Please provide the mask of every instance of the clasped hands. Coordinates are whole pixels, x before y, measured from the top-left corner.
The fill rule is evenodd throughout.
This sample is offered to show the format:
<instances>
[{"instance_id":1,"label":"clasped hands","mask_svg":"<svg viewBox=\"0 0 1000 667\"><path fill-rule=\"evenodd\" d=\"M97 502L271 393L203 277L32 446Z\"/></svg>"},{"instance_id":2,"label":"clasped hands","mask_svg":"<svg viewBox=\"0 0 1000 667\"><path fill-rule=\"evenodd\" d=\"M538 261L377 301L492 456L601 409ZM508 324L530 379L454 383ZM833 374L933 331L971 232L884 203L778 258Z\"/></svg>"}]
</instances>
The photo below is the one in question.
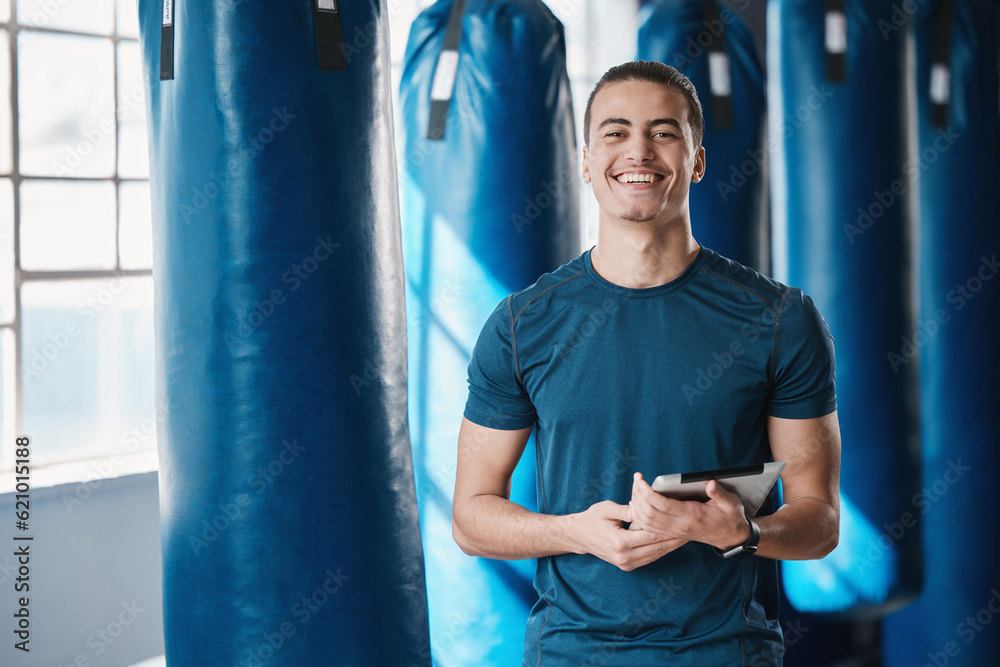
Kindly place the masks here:
<instances>
[{"instance_id":1,"label":"clasped hands","mask_svg":"<svg viewBox=\"0 0 1000 667\"><path fill-rule=\"evenodd\" d=\"M743 543L749 538L751 532L742 503L737 495L726 490L714 480L708 482L706 489L709 498L706 502L670 499L654 491L638 471L633 478L631 501L625 506L607 500L597 503L578 515L579 553L590 553L626 571L648 564L691 541L702 542L724 550ZM626 530L621 522L636 522L642 529Z\"/></svg>"}]
</instances>

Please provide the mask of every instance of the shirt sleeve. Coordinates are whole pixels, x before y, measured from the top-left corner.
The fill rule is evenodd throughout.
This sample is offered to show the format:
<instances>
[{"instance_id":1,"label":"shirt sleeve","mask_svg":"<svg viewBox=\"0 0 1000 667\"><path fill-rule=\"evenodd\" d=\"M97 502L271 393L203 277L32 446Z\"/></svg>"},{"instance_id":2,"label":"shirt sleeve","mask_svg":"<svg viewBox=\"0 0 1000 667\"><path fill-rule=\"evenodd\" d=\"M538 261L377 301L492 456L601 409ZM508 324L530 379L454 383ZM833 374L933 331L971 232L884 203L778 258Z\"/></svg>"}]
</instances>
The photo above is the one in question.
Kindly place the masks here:
<instances>
[{"instance_id":1,"label":"shirt sleeve","mask_svg":"<svg viewBox=\"0 0 1000 667\"><path fill-rule=\"evenodd\" d=\"M463 416L474 423L491 428L506 430L514 430L534 425L536 417L535 408L515 374L514 337L510 307L510 297L506 297L496 308L486 321L476 343L468 370L469 395Z\"/></svg>"},{"instance_id":2,"label":"shirt sleeve","mask_svg":"<svg viewBox=\"0 0 1000 667\"><path fill-rule=\"evenodd\" d=\"M835 378L834 340L826 322L809 297L796 288L791 288L781 309L774 341L772 386L768 411L771 416L792 419L805 419L823 416L837 409Z\"/></svg>"}]
</instances>

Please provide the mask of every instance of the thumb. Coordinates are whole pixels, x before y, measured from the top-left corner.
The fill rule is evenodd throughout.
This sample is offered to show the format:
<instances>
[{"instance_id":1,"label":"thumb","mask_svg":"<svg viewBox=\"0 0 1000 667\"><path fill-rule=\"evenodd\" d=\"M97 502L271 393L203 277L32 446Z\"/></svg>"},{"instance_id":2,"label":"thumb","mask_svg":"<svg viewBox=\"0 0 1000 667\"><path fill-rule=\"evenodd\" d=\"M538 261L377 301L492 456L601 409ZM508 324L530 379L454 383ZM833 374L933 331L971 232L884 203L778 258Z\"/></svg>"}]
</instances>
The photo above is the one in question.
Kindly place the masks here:
<instances>
[{"instance_id":1,"label":"thumb","mask_svg":"<svg viewBox=\"0 0 1000 667\"><path fill-rule=\"evenodd\" d=\"M710 500L722 505L735 507L738 504L742 504L737 495L727 490L713 478L706 485L706 492Z\"/></svg>"},{"instance_id":2,"label":"thumb","mask_svg":"<svg viewBox=\"0 0 1000 667\"><path fill-rule=\"evenodd\" d=\"M605 518L614 520L630 522L631 520L631 510L629 505L622 505L609 500L603 503L603 513Z\"/></svg>"}]
</instances>

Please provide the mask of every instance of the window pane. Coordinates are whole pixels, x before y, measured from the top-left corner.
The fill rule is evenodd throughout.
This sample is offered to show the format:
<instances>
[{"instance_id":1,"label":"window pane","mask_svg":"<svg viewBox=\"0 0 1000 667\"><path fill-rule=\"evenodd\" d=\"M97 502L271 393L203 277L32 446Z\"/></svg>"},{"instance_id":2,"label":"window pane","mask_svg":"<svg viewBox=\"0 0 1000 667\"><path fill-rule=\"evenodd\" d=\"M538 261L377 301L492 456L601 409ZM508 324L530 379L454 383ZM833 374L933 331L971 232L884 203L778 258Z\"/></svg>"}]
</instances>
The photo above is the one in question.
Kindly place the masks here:
<instances>
[{"instance_id":1,"label":"window pane","mask_svg":"<svg viewBox=\"0 0 1000 667\"><path fill-rule=\"evenodd\" d=\"M13 402L13 392L8 393L6 375L10 369L6 357L11 348L7 338L12 336L12 331L8 328L2 328L0 332L0 444L0 469L5 467L6 460L4 448L11 440L7 429L10 425L8 413L13 412L8 407L5 400L10 398Z\"/></svg>"},{"instance_id":2,"label":"window pane","mask_svg":"<svg viewBox=\"0 0 1000 667\"><path fill-rule=\"evenodd\" d=\"M114 67L112 43L110 39L21 31L18 41L20 168L22 174L79 177L110 177L114 168L115 144L115 124L113 79Z\"/></svg>"},{"instance_id":3,"label":"window pane","mask_svg":"<svg viewBox=\"0 0 1000 667\"><path fill-rule=\"evenodd\" d=\"M31 434L36 454L69 453L78 454L95 450L131 450L130 430L153 416L154 384L152 281L149 277L121 277L109 279L28 283L22 286L22 370L23 430Z\"/></svg>"},{"instance_id":4,"label":"window pane","mask_svg":"<svg viewBox=\"0 0 1000 667\"><path fill-rule=\"evenodd\" d=\"M0 183L0 324L6 324L12 322L14 315L14 249L13 206L13 189L12 182L7 178L1 178Z\"/></svg>"},{"instance_id":5,"label":"window pane","mask_svg":"<svg viewBox=\"0 0 1000 667\"><path fill-rule=\"evenodd\" d=\"M70 181L43 181L25 180L21 185L20 261L22 270L114 269L116 260L115 235L116 204L114 185L110 182Z\"/></svg>"},{"instance_id":6,"label":"window pane","mask_svg":"<svg viewBox=\"0 0 1000 667\"><path fill-rule=\"evenodd\" d=\"M8 22L10 19L10 0L0 0L0 22Z\"/></svg>"},{"instance_id":7,"label":"window pane","mask_svg":"<svg viewBox=\"0 0 1000 667\"><path fill-rule=\"evenodd\" d=\"M2 103L0 103L0 173L9 174L12 168L12 120L10 104L10 70L9 35L6 30L0 30L0 96L2 96Z\"/></svg>"},{"instance_id":8,"label":"window pane","mask_svg":"<svg viewBox=\"0 0 1000 667\"><path fill-rule=\"evenodd\" d=\"M148 182L122 182L119 187L119 246L120 266L125 269L149 269L152 265L152 241L150 195Z\"/></svg>"},{"instance_id":9,"label":"window pane","mask_svg":"<svg viewBox=\"0 0 1000 667\"><path fill-rule=\"evenodd\" d=\"M64 29L99 34L111 34L114 22L113 0L17 0L18 21L23 25L30 27L43 27Z\"/></svg>"},{"instance_id":10,"label":"window pane","mask_svg":"<svg viewBox=\"0 0 1000 667\"><path fill-rule=\"evenodd\" d=\"M137 0L117 0L117 31L120 36L139 38Z\"/></svg>"},{"instance_id":11,"label":"window pane","mask_svg":"<svg viewBox=\"0 0 1000 667\"><path fill-rule=\"evenodd\" d=\"M148 153L145 118L145 101L139 48L138 43L129 41L118 43L118 90L116 111L119 124L119 176L126 178L148 178Z\"/></svg>"}]
</instances>

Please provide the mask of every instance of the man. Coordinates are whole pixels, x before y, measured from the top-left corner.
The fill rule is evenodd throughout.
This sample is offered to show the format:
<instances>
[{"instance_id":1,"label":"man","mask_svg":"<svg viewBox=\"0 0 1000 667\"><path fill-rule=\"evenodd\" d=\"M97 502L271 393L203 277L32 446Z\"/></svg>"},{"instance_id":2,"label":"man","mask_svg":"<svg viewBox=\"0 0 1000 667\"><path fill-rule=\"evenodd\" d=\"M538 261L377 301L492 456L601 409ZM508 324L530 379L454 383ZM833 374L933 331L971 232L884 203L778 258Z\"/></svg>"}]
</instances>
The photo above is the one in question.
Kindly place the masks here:
<instances>
[{"instance_id":1,"label":"man","mask_svg":"<svg viewBox=\"0 0 1000 667\"><path fill-rule=\"evenodd\" d=\"M701 105L689 80L670 66L640 61L611 68L593 89L585 114L583 175L601 206L597 246L500 303L484 326L469 366L470 393L459 437L453 536L466 553L500 559L538 558L535 585L540 597L528 619L523 666L780 665L784 650L777 615L776 565L772 559L822 558L838 544L840 439L836 411L833 346L828 328L808 297L702 247L693 239L688 204L689 186L705 175ZM787 462L782 475L784 505L751 521L737 496L709 481L707 502L673 500L653 492L646 480L660 474L756 464L770 460ZM533 427L536 431L538 514L509 501L510 481Z\"/></svg>"}]
</instances>

